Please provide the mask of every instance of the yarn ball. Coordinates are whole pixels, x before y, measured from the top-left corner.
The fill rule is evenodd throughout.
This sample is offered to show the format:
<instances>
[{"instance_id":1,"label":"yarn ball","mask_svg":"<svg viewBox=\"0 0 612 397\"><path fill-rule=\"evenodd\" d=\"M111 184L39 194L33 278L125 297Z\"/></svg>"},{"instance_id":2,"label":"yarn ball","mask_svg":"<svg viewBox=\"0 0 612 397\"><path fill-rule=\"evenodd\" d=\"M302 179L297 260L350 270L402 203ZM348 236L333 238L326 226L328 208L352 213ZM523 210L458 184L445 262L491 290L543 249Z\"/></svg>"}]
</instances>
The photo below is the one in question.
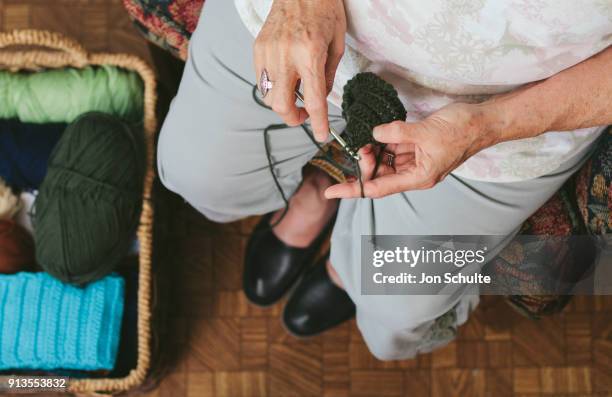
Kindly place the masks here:
<instances>
[{"instance_id":1,"label":"yarn ball","mask_svg":"<svg viewBox=\"0 0 612 397\"><path fill-rule=\"evenodd\" d=\"M59 140L66 127L65 123L53 123L43 124L23 123L15 119L10 120L0 120L0 176L11 186L19 190L30 190L37 189L42 182L47 172L47 163L53 149Z\"/></svg>"},{"instance_id":2,"label":"yarn ball","mask_svg":"<svg viewBox=\"0 0 612 397\"><path fill-rule=\"evenodd\" d=\"M7 274L17 273L22 271L29 270L35 262L35 255L34 242L29 233L18 224L11 220L0 220L0 273Z\"/></svg>"},{"instance_id":3,"label":"yarn ball","mask_svg":"<svg viewBox=\"0 0 612 397\"><path fill-rule=\"evenodd\" d=\"M0 220L10 220L20 211L21 207L21 203L18 197L14 194L9 186L7 186L2 178L0 178Z\"/></svg>"},{"instance_id":4,"label":"yarn ball","mask_svg":"<svg viewBox=\"0 0 612 397\"><path fill-rule=\"evenodd\" d=\"M358 74L346 83L344 89L342 107L342 115L346 122L345 134L347 143L355 151L369 143L375 143L372 133L375 126L398 120L405 121L407 113L393 86L372 72L365 72Z\"/></svg>"},{"instance_id":5,"label":"yarn ball","mask_svg":"<svg viewBox=\"0 0 612 397\"><path fill-rule=\"evenodd\" d=\"M140 129L132 128L115 117L101 113L87 113L69 125L51 156L48 173L40 189L34 205L34 215L33 219L37 261L45 271L64 282L80 285L99 279L112 272L128 251L138 224L141 207L145 165L145 156L143 135Z\"/></svg>"},{"instance_id":6,"label":"yarn ball","mask_svg":"<svg viewBox=\"0 0 612 397\"><path fill-rule=\"evenodd\" d=\"M132 121L142 120L143 108L143 82L136 73L108 65L77 69L70 68L49 70L35 73L13 73L4 71L0 71L0 119L8 119L17 118L24 122L38 123L61 122L69 123L85 112L98 111L108 113Z\"/></svg>"},{"instance_id":7,"label":"yarn ball","mask_svg":"<svg viewBox=\"0 0 612 397\"><path fill-rule=\"evenodd\" d=\"M612 232L612 128L608 128L603 134L595 152L578 173L576 183L576 196L580 213L589 233L596 235L604 235Z\"/></svg>"}]
</instances>

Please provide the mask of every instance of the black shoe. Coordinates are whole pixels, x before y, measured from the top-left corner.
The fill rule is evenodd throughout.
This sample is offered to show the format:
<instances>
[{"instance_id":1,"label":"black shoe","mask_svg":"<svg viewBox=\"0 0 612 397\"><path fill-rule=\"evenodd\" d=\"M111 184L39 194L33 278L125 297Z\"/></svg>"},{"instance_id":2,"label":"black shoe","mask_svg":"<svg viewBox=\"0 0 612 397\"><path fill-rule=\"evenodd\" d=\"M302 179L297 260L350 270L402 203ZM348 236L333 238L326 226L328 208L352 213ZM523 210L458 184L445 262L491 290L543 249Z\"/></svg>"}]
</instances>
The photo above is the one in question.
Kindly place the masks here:
<instances>
[{"instance_id":1,"label":"black shoe","mask_svg":"<svg viewBox=\"0 0 612 397\"><path fill-rule=\"evenodd\" d=\"M243 288L247 297L252 303L262 306L267 306L279 301L297 280L307 266L313 262L335 219L334 217L314 241L307 248L298 248L289 246L277 238L269 224L272 213L264 216L256 227L249 240L246 251L243 278Z\"/></svg>"},{"instance_id":2,"label":"black shoe","mask_svg":"<svg viewBox=\"0 0 612 397\"><path fill-rule=\"evenodd\" d=\"M288 331L293 334L300 337L313 336L336 326L354 317L355 313L355 305L345 291L334 284L328 274L325 264L328 256L324 256L315 266L311 268L301 281L286 304L283 315L283 321Z\"/></svg>"}]
</instances>

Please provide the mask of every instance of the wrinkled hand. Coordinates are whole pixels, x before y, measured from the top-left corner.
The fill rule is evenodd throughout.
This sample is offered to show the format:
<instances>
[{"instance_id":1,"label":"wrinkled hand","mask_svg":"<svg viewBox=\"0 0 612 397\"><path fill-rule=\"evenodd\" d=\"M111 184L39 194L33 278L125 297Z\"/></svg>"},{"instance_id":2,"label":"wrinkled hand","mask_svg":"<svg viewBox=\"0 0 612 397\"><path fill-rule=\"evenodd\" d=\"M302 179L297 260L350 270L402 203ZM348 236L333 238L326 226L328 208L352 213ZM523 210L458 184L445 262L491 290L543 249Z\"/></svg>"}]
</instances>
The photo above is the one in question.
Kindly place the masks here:
<instances>
[{"instance_id":1,"label":"wrinkled hand","mask_svg":"<svg viewBox=\"0 0 612 397\"><path fill-rule=\"evenodd\" d=\"M332 87L338 65L343 54L346 29L346 18L342 0L275 0L266 21L255 42L254 51L254 62L258 81L263 69L267 70L270 78L273 82L273 87L263 100L290 126L301 125L309 116L316 139L324 142L329 131L327 97ZM296 107L294 92L300 81L303 85L305 104L305 109Z\"/></svg>"},{"instance_id":2,"label":"wrinkled hand","mask_svg":"<svg viewBox=\"0 0 612 397\"><path fill-rule=\"evenodd\" d=\"M361 158L360 165L364 182L364 193L366 197L377 198L400 192L432 188L472 155L485 148L494 144L496 140L491 128L493 115L488 113L487 109L478 105L455 103L443 108L420 122L410 123L398 121L378 126L374 130L374 136L377 141L388 144L385 150L395 154L394 168L385 164L384 157L375 175L372 179L376 161L375 149L369 144L360 150ZM326 198L353 198L362 197L359 181L353 181L332 186L325 191Z\"/></svg>"}]
</instances>

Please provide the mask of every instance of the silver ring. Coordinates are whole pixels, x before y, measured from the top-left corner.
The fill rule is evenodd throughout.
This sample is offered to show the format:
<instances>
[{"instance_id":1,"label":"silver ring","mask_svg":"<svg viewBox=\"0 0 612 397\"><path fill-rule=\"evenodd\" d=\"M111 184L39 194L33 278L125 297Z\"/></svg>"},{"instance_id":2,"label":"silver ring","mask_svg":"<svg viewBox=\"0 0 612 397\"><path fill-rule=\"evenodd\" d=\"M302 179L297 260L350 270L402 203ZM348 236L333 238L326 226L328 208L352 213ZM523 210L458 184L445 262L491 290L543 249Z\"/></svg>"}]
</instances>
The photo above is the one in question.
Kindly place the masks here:
<instances>
[{"instance_id":1,"label":"silver ring","mask_svg":"<svg viewBox=\"0 0 612 397\"><path fill-rule=\"evenodd\" d=\"M394 164L395 154L392 153L387 151L384 151L383 153L386 157L386 163L389 167L394 168Z\"/></svg>"},{"instance_id":2,"label":"silver ring","mask_svg":"<svg viewBox=\"0 0 612 397\"><path fill-rule=\"evenodd\" d=\"M272 88L273 87L273 83L269 78L268 71L264 68L262 71L260 78L259 85L259 90L262 96L262 98L266 98L265 97Z\"/></svg>"}]
</instances>

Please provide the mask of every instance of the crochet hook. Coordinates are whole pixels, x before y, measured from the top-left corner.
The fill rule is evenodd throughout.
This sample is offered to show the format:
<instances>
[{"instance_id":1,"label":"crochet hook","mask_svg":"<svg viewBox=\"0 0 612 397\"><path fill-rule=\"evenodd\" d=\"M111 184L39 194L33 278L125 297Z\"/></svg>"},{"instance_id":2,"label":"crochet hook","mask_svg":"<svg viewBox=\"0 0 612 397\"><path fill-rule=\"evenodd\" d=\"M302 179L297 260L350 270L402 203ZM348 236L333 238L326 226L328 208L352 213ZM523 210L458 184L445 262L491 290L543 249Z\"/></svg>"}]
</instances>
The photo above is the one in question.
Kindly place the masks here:
<instances>
[{"instance_id":1,"label":"crochet hook","mask_svg":"<svg viewBox=\"0 0 612 397\"><path fill-rule=\"evenodd\" d=\"M346 142L340 135L331 125L330 122L329 128L329 132L332 136L349 155L354 159L358 161L361 160L360 155L352 150ZM302 94L296 89L295 93L298 100L304 105L304 98Z\"/></svg>"}]
</instances>

